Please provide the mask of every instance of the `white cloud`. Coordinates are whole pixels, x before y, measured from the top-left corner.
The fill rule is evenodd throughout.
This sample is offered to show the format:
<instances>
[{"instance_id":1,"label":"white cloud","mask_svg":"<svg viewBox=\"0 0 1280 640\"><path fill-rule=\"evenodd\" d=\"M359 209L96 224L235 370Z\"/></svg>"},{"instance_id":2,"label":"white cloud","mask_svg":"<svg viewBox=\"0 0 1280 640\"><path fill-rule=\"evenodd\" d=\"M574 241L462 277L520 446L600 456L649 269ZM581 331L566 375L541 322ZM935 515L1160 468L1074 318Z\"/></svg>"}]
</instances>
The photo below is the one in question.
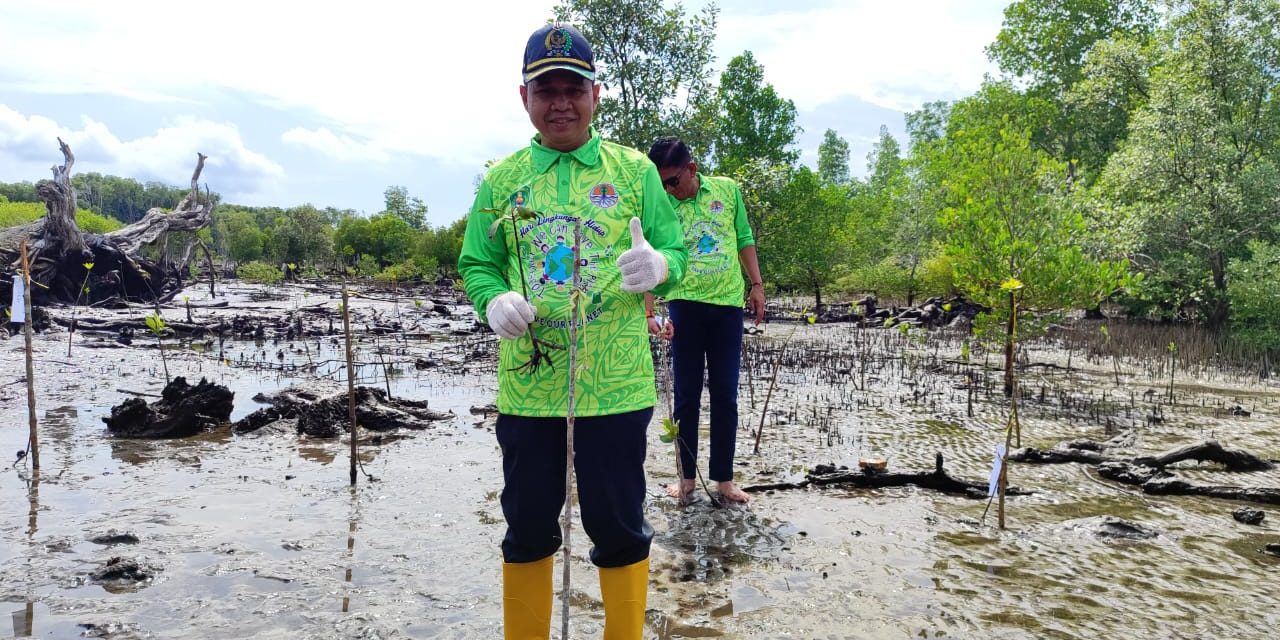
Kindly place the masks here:
<instances>
[{"instance_id":1,"label":"white cloud","mask_svg":"<svg viewBox=\"0 0 1280 640\"><path fill-rule=\"evenodd\" d=\"M325 126L314 130L297 127L284 132L281 137L282 142L299 146L317 151L335 160L351 162L372 161L384 164L390 159L385 150L369 142L360 142L348 136L336 134Z\"/></svg>"},{"instance_id":2,"label":"white cloud","mask_svg":"<svg viewBox=\"0 0 1280 640\"><path fill-rule=\"evenodd\" d=\"M79 128L64 126L49 118L38 115L27 116L0 103L0 155L10 155L18 164L26 166L51 166L61 160L56 141L59 136L70 146L76 157L76 172L92 171L130 177L143 181L154 180L172 184L185 184L195 163L195 153L201 152L209 156L203 178L225 195L234 196L257 193L267 189L284 176L284 169L277 163L247 147L235 125L187 117L182 117L146 136L125 140L112 133L106 125L82 115ZM44 175L14 175L8 179L31 180Z\"/></svg>"},{"instance_id":3,"label":"white cloud","mask_svg":"<svg viewBox=\"0 0 1280 640\"><path fill-rule=\"evenodd\" d=\"M396 0L318 0L304 5L256 0L225 0L212 5L154 0L61 0L57 2L0 2L0 93L73 95L85 101L83 111L102 120L92 96L103 93L165 106L147 112L171 114L162 129L141 138L121 140L107 128L149 130L161 123L83 120L72 124L0 109L0 173L8 156L46 171L58 155L52 135L76 136L77 153L102 159L96 171L180 183L197 146L210 155L210 181L216 168L225 174L213 187L225 193L254 194L237 201L261 201L267 196L298 200L312 196L288 191L302 180L284 181L282 167L251 148L315 151L345 162L381 165L406 156L411 165L474 169L524 143L533 130L518 102L519 63L528 34L550 16L557 0L494 0L454 3L409 3ZM782 96L796 101L803 127L806 115L851 96L895 111L915 109L924 101L972 93L990 67L982 50L997 34L1004 0L855 0L722 0L716 47L720 68L741 51L751 49ZM296 120L247 143L233 124L173 118L190 104L221 105L223 96L248 96ZM469 183L452 192L427 194L433 201L470 198ZM839 129L849 135L860 121L854 114ZM685 0L691 11L706 0ZM252 113L255 107L236 106L238 114Z\"/></svg>"},{"instance_id":4,"label":"white cloud","mask_svg":"<svg viewBox=\"0 0 1280 640\"><path fill-rule=\"evenodd\" d=\"M742 15L723 9L718 32L719 63L722 67L733 57L749 49L765 68L766 78L784 97L794 100L800 110L810 110L845 96L853 96L882 107L902 111L916 110L924 101L956 97L973 92L981 82L984 73L994 70L983 50L998 34L1004 0L897 0L858 0L816 9L797 11L779 8L768 14Z\"/></svg>"},{"instance_id":5,"label":"white cloud","mask_svg":"<svg viewBox=\"0 0 1280 640\"><path fill-rule=\"evenodd\" d=\"M286 3L232 0L209 6L154 0L120 3L69 0L65 2L0 6L0 79L8 79L3 87L47 92L94 91L171 100L191 100L223 88L254 95L273 106L312 113L339 134L389 152L403 151L477 165L527 139L532 130L518 103L519 66L528 34L549 16L553 2L531 3L524 0L493 0L481 3L408 3L392 1Z\"/></svg>"}]
</instances>

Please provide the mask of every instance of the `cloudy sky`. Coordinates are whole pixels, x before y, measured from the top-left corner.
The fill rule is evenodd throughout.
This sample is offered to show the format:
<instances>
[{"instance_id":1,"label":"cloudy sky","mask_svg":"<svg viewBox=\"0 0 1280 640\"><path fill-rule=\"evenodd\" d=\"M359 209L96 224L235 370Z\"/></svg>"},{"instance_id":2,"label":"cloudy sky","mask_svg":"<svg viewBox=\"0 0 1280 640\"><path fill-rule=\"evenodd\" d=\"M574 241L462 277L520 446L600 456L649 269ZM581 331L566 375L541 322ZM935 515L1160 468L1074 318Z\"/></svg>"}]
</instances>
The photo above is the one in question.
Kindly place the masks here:
<instances>
[{"instance_id":1,"label":"cloudy sky","mask_svg":"<svg viewBox=\"0 0 1280 640\"><path fill-rule=\"evenodd\" d=\"M403 185L429 205L431 223L444 224L460 217L470 204L473 179L487 159L501 157L527 141L533 131L518 98L519 65L528 34L550 16L553 0L488 0L442 3L387 1L286 3L230 0L209 4L146 0L125 2L16 0L0 3L0 181L36 180L60 159L55 138L61 135L77 153L76 169L183 185L189 178L197 150L210 156L202 179L232 203L284 206L308 203L377 212L387 185ZM903 114L930 100L959 98L972 92L992 68L982 51L999 30L1005 0L722 0L716 44L717 72L736 54L751 49L780 94L798 106L803 160L812 166L823 131L832 127L851 143L853 169L860 174L882 123L901 138ZM685 8L698 9L706 0L693 0Z\"/></svg>"}]
</instances>

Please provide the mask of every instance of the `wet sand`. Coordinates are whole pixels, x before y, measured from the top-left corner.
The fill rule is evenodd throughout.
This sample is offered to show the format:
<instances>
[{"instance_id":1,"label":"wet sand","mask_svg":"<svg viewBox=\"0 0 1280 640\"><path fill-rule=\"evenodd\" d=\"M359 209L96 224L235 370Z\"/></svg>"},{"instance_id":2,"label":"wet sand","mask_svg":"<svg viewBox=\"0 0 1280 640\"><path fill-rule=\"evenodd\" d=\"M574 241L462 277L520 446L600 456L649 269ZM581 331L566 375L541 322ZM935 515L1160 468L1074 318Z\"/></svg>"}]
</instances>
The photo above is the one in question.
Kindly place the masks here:
<instances>
[{"instance_id":1,"label":"wet sand","mask_svg":"<svg viewBox=\"0 0 1280 640\"><path fill-rule=\"evenodd\" d=\"M347 485L348 441L305 439L290 433L211 433L180 441L129 441L111 437L99 419L132 391L157 394L165 383L153 337L137 334L132 347L94 347L99 337L77 333L72 358L67 358L65 330L36 337L42 467L38 481L14 468L0 475L0 606L11 615L14 636L151 638L500 638L500 462L491 419L470 412L495 397L493 337L448 335L471 324L464 306L445 319L401 298L398 312L427 338L375 337L401 369L391 380L392 393L456 413L457 419L362 448L363 474L355 491ZM1280 620L1273 584L1280 560L1259 550L1280 538L1270 507L1200 498L1150 496L1105 480L1084 465L1013 466L1010 481L1037 494L1009 499L1009 529L999 531L984 502L907 487L875 491L829 487L753 494L749 507L714 508L705 497L679 508L661 489L675 477L673 449L659 440L661 405L650 432L648 517L655 529L647 638L1095 638L1105 634L1145 638L1267 638ZM796 480L816 463L855 465L860 454L886 457L893 469L927 470L940 450L954 476L984 481L1006 417L1003 397L980 393L968 418L955 338L931 337L922 343L882 329L771 324L764 335L747 337L755 381L743 380L737 470L742 486ZM1025 372L1024 444L1048 448L1062 440L1105 438L1136 426L1134 452L1154 453L1209 437L1267 458L1280 458L1280 387L1252 380L1178 380L1177 404L1151 425L1145 391L1162 385L1130 366L1118 387L1108 362L1086 362L1077 354L1074 372L1036 367ZM233 421L262 406L251 397L295 384L336 392L346 387L339 366L316 372L264 369L338 358L339 346L326 337L301 343L233 341L203 352L169 341L169 371L194 382L203 375L227 385L237 394ZM0 371L0 452L24 448L27 428L20 338L12 338ZM598 637L604 614L581 526L573 532L573 637ZM231 303L258 312L337 302L297 287L274 287L274 300L253 300L260 287L232 288ZM154 571L154 579L130 587L95 585L88 576L115 555L134 558ZM1141 542L1097 538L1087 530L1088 517L1113 515L1154 528L1160 536ZM1205 466L1177 470L1185 479L1222 484L1280 486L1280 471L1231 475ZM793 330L758 455L751 444L779 345ZM353 300L357 328L394 317L388 300ZM137 534L138 544L105 546L87 538L110 529ZM1063 363L1061 349L1046 341L1027 350L1033 362ZM1230 513L1243 505L1269 512L1261 527L1238 524ZM194 316L246 313L245 309L200 309L208 292L191 287ZM1090 411L1065 409L1057 392L1106 408L1096 418ZM356 359L376 362L374 335L363 332ZM384 386L380 365L359 371L362 384ZM1218 408L1240 404L1251 416L1231 416ZM421 371L408 364L422 357L436 363Z\"/></svg>"}]
</instances>

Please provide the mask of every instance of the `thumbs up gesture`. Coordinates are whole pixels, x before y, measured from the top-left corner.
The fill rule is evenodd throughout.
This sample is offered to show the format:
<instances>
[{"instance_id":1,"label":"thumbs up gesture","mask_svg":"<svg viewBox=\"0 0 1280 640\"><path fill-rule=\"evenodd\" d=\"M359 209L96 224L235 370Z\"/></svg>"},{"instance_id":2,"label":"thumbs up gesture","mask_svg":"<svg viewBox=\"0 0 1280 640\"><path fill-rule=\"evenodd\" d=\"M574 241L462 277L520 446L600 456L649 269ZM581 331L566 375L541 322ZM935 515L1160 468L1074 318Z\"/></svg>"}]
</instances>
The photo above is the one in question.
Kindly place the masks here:
<instances>
[{"instance_id":1,"label":"thumbs up gesture","mask_svg":"<svg viewBox=\"0 0 1280 640\"><path fill-rule=\"evenodd\" d=\"M623 253L616 261L623 277L622 290L628 293L641 293L652 289L666 280L668 273L666 258L660 253L652 248L644 236L641 221L637 216L630 219L630 229L632 240L632 247Z\"/></svg>"}]
</instances>

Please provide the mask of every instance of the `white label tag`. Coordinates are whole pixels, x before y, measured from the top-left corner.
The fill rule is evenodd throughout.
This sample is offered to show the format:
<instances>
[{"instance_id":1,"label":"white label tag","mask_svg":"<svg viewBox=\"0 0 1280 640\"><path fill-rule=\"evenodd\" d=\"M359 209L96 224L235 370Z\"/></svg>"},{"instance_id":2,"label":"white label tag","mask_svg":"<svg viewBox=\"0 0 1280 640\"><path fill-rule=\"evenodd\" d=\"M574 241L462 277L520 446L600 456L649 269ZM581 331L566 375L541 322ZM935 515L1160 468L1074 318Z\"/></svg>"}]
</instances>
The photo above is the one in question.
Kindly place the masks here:
<instances>
[{"instance_id":1,"label":"white label tag","mask_svg":"<svg viewBox=\"0 0 1280 640\"><path fill-rule=\"evenodd\" d=\"M23 279L21 275L13 275L13 294L11 306L11 314L10 321L16 323L25 323L25 307L24 298Z\"/></svg>"},{"instance_id":2,"label":"white label tag","mask_svg":"<svg viewBox=\"0 0 1280 640\"><path fill-rule=\"evenodd\" d=\"M1005 453L1005 444L999 444L996 448L996 452L992 470L989 477L989 498L997 494L999 479Z\"/></svg>"}]
</instances>

